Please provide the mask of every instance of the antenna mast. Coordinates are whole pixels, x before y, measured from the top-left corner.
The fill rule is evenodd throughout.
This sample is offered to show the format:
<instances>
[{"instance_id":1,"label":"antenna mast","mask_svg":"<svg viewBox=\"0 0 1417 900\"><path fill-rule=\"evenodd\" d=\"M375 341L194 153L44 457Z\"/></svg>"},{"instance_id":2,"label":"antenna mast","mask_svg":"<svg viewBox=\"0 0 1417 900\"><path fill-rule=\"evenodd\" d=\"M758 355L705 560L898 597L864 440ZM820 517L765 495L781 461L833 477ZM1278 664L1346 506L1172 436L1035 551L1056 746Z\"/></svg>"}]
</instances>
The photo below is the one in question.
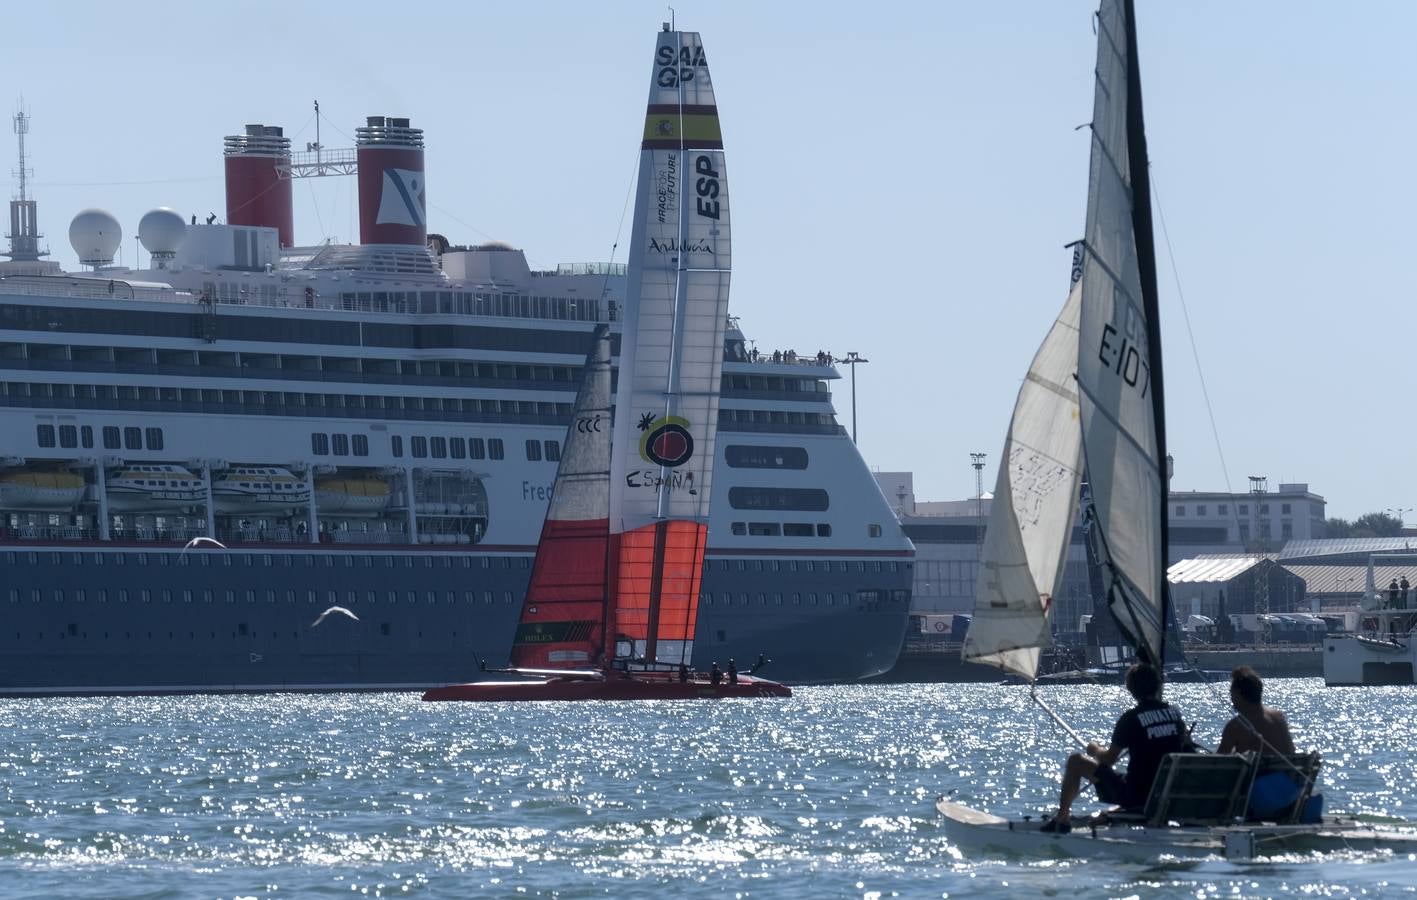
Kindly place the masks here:
<instances>
[{"instance_id":1,"label":"antenna mast","mask_svg":"<svg viewBox=\"0 0 1417 900\"><path fill-rule=\"evenodd\" d=\"M10 202L10 213L9 252L0 255L7 256L16 263L35 263L48 253L39 250L40 235L37 229L37 219L36 202L28 197L28 178L34 174L27 166L26 137L31 122L21 106L13 117L13 131L17 137L18 149L18 168L12 173L18 178L18 196Z\"/></svg>"}]
</instances>

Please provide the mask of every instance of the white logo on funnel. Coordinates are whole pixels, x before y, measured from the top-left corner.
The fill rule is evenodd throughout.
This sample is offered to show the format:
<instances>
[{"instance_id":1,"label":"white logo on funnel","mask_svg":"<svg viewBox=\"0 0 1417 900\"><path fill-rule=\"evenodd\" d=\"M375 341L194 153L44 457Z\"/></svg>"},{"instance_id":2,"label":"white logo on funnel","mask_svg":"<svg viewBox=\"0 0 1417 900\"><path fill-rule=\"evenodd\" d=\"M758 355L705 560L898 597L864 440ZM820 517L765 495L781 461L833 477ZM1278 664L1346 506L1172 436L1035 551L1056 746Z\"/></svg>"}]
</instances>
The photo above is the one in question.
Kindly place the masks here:
<instances>
[{"instance_id":1,"label":"white logo on funnel","mask_svg":"<svg viewBox=\"0 0 1417 900\"><path fill-rule=\"evenodd\" d=\"M394 224L420 227L424 226L424 180L422 171L391 168L383 170L383 182L376 224Z\"/></svg>"}]
</instances>

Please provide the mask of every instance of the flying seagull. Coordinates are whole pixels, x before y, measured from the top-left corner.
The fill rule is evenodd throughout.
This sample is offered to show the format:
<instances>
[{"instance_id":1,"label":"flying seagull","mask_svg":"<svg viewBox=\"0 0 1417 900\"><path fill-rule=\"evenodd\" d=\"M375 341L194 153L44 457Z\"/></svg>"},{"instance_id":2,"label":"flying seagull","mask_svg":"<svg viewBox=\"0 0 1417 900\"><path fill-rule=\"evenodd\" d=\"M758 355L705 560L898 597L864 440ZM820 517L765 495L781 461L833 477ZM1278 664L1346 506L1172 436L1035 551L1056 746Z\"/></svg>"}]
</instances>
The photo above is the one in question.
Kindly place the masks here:
<instances>
[{"instance_id":1,"label":"flying seagull","mask_svg":"<svg viewBox=\"0 0 1417 900\"><path fill-rule=\"evenodd\" d=\"M328 617L332 614L341 614L346 616L355 621L360 621L358 616L348 609L340 606L332 606L320 614L310 627L315 627L319 625Z\"/></svg>"},{"instance_id":2,"label":"flying seagull","mask_svg":"<svg viewBox=\"0 0 1417 900\"><path fill-rule=\"evenodd\" d=\"M225 545L213 538L205 536L200 536L191 539L183 548L182 553L195 549L218 549L223 550L227 549Z\"/></svg>"}]
</instances>

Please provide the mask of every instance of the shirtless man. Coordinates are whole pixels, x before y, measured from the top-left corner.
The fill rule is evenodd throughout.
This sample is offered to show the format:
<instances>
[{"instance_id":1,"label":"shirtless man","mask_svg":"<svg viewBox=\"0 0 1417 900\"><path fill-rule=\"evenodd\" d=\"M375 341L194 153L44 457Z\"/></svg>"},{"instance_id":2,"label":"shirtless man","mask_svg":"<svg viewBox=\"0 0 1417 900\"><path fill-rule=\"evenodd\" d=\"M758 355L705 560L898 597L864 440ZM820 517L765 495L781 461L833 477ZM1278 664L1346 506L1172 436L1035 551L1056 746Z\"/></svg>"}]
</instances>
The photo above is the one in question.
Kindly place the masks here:
<instances>
[{"instance_id":1,"label":"shirtless man","mask_svg":"<svg viewBox=\"0 0 1417 900\"><path fill-rule=\"evenodd\" d=\"M1238 714L1225 725L1217 752L1222 754L1252 751L1263 753L1275 753L1292 754L1296 752L1286 717L1279 709L1262 705L1263 684L1259 676L1250 666L1240 666L1231 672L1231 701Z\"/></svg>"}]
</instances>

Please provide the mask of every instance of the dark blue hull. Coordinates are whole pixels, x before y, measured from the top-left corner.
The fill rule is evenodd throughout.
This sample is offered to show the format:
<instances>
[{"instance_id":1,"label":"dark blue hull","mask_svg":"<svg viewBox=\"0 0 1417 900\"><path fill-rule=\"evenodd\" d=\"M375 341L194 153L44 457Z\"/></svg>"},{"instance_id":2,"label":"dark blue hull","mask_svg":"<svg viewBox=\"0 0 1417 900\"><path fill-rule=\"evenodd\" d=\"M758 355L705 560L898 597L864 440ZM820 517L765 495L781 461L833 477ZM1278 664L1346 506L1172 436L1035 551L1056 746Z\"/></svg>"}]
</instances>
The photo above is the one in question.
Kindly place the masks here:
<instances>
[{"instance_id":1,"label":"dark blue hull","mask_svg":"<svg viewBox=\"0 0 1417 900\"><path fill-rule=\"evenodd\" d=\"M45 546L0 550L0 695L306 690L417 689L469 679L483 658L493 665L505 662L529 575L530 553L514 552L247 549L225 552ZM903 641L909 603L909 563L903 559L864 563L711 559L707 567L694 664L703 669L732 657L745 669L761 652L774 660L765 675L794 683L860 680L891 668ZM313 621L331 605L351 610L359 621L336 612L317 625Z\"/></svg>"}]
</instances>

